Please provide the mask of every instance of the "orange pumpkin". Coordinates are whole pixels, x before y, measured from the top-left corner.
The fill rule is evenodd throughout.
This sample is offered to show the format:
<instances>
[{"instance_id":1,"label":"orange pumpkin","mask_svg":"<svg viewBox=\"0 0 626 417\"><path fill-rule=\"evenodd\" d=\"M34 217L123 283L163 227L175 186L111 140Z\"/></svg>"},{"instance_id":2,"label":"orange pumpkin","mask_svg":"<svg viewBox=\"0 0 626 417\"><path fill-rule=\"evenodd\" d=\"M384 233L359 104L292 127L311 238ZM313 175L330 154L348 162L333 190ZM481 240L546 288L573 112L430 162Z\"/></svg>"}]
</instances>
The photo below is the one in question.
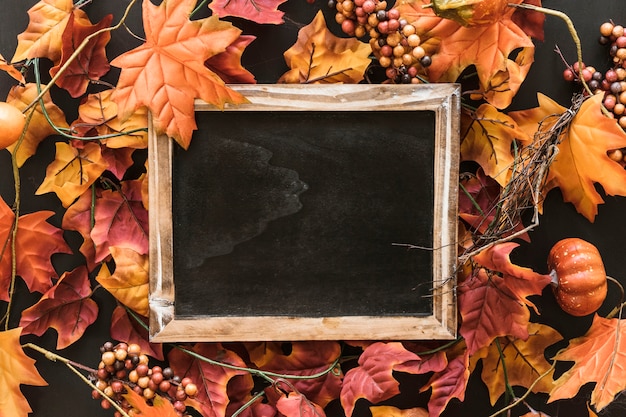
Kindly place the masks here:
<instances>
[{"instance_id":1,"label":"orange pumpkin","mask_svg":"<svg viewBox=\"0 0 626 417\"><path fill-rule=\"evenodd\" d=\"M553 277L553 290L558 304L566 312L574 316L584 316L595 312L603 303L607 294L607 280L604 265L599 252L595 246L584 240L577 238L566 238L556 243L550 251L548 258L548 266Z\"/></svg>"},{"instance_id":2,"label":"orange pumpkin","mask_svg":"<svg viewBox=\"0 0 626 417\"><path fill-rule=\"evenodd\" d=\"M430 6L434 9L435 14L440 17L453 20L464 26L474 26L491 24L501 19L508 7L509 0L431 0Z\"/></svg>"}]
</instances>

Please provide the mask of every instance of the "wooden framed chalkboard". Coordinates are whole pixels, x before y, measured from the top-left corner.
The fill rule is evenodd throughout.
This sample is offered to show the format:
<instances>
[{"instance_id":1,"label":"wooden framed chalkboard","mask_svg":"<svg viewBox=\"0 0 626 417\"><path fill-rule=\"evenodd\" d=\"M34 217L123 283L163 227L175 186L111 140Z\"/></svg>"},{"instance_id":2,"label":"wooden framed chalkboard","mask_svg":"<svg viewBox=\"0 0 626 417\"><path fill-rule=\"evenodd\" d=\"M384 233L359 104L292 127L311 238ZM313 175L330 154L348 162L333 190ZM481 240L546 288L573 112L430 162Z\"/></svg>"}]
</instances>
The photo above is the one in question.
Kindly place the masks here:
<instances>
[{"instance_id":1,"label":"wooden framed chalkboard","mask_svg":"<svg viewBox=\"0 0 626 417\"><path fill-rule=\"evenodd\" d=\"M150 335L154 342L285 340L449 339L456 337L455 279L459 136L459 87L454 84L405 85L275 85L231 86L251 101L248 105L228 106L222 111L199 101L195 104L198 128L187 151L151 131L149 152L150 274Z\"/></svg>"}]
</instances>

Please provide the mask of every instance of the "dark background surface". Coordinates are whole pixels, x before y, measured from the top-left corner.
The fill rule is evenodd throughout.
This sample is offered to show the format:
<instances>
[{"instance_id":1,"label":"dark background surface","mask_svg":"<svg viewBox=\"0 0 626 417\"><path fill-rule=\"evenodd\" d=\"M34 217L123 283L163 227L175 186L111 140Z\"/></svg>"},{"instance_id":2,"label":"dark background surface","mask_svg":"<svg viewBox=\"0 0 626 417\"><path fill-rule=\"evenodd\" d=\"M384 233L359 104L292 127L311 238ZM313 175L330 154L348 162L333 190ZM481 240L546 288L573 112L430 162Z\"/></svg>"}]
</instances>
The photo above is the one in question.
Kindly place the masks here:
<instances>
[{"instance_id":1,"label":"dark background surface","mask_svg":"<svg viewBox=\"0 0 626 417\"><path fill-rule=\"evenodd\" d=\"M539 227L531 233L532 245L524 244L511 255L514 262L544 273L547 254L553 243L564 237L574 236L586 239L599 246L608 274L626 283L626 273L623 266L626 253L623 242L626 235L626 200L621 197L606 197L606 203L600 207L596 221L592 224L576 213L572 206L562 202L558 190L549 195ZM282 26L260 25L239 21L234 22L248 34L258 35L258 39L250 46L244 56L244 65L256 75L258 82L273 83L287 69L281 54L295 42L298 28L309 23L318 8L327 9L319 0L313 6L302 0L291 0L280 8L288 12L286 23ZM561 74L564 67L559 56L552 51L557 43L570 63L575 60L574 48L565 23L554 17L547 17L544 42L536 42L535 63L510 109L521 109L536 106L536 93L541 92L568 106L574 88L561 80ZM33 353L42 376L50 383L49 387L22 387L37 417L83 416L110 416L112 412L100 410L99 405L90 398L90 390L62 365L49 362ZM571 17L582 41L584 62L604 71L609 65L608 53L597 42L599 24L610 19L622 24L626 23L626 2L619 0L574 1L570 0L543 0L543 6L563 11ZM46 209L57 210L58 214L50 220L59 227L63 208L54 195L33 196L44 176L46 167L54 157L54 142L60 138L51 137L41 145L36 156L30 159L21 170L22 181L23 213ZM79 362L96 366L99 359L98 347L108 339L109 319L114 303L104 291L97 291L94 297L102 310L98 321L89 328L82 340L59 353ZM35 4L35 0L3 1L3 11L0 17L0 53L9 60L16 47L16 36L26 28L28 21L26 10ZM536 302L542 314L538 319L554 327L567 338L583 335L590 323L590 318L574 319L561 312L555 305L549 293ZM444 416L487 416L492 410L481 381L473 375L463 404L453 401ZM399 376L403 393L395 403L405 407L427 399L423 394L417 394L419 388L425 381L423 377ZM583 395L571 400L540 408L552 416L571 417L585 416L585 399ZM96 0L85 8L93 22L97 21L107 13L114 13L116 22L128 2L121 0ZM0 193L10 205L14 197L8 152L0 152ZM110 59L140 43L124 30L116 31L108 48ZM59 272L69 270L83 262L80 256L55 255L53 260ZM55 100L66 100L62 106L69 121L76 119L76 103L62 93L54 92ZM623 416L626 412L626 404L619 398L600 415ZM21 284L17 289L18 309L28 306L35 301ZM128 23L132 30L141 34L140 9L136 7ZM56 334L50 330L37 343L53 350L56 342ZM0 97L4 98L13 82L3 72L0 76ZM66 232L66 238L77 255L81 239L74 234ZM617 301L615 296L609 296L602 313L610 310ZM333 403L328 410L329 416L341 416L338 404ZM366 405L359 403L355 415L364 416L367 412ZM529 402L536 405L546 398L540 395ZM112 69L109 79L114 80L118 70ZM14 314L12 326L17 324L18 317Z\"/></svg>"}]
</instances>

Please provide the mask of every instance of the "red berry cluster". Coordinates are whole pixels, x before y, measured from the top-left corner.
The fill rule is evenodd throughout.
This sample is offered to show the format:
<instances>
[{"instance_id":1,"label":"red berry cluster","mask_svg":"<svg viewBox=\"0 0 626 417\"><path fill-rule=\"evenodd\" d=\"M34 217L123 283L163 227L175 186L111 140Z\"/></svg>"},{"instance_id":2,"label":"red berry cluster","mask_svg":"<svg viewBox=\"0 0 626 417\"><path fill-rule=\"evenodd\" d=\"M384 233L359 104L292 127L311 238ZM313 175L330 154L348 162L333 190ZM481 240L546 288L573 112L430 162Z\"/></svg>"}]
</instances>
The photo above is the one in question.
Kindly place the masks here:
<instances>
[{"instance_id":1,"label":"red berry cluster","mask_svg":"<svg viewBox=\"0 0 626 417\"><path fill-rule=\"evenodd\" d=\"M421 45L422 41L415 27L400 16L400 11L396 8L387 9L387 0L329 0L329 7L336 9L335 19L347 35L359 38L369 36L371 49L382 67L386 69L385 73L388 79L396 83L417 83L422 82L418 76L420 70L429 66L432 61Z\"/></svg>"},{"instance_id":2,"label":"red berry cluster","mask_svg":"<svg viewBox=\"0 0 626 417\"><path fill-rule=\"evenodd\" d=\"M186 399L196 397L199 388L188 378L181 378L175 375L171 368L167 367L154 366L150 367L148 356L142 353L139 345L122 343L115 345L111 342L107 342L100 348L101 354L101 360L94 376L98 390L92 391L92 397L101 401L102 408L107 409L112 407L111 403L105 398L103 398L99 390L112 399L131 417L138 413L123 396L127 390L131 389L141 396L149 403L158 395L172 402L174 408L179 416L185 416L186 407L184 403ZM121 413L115 411L115 417L121 417Z\"/></svg>"}]
</instances>

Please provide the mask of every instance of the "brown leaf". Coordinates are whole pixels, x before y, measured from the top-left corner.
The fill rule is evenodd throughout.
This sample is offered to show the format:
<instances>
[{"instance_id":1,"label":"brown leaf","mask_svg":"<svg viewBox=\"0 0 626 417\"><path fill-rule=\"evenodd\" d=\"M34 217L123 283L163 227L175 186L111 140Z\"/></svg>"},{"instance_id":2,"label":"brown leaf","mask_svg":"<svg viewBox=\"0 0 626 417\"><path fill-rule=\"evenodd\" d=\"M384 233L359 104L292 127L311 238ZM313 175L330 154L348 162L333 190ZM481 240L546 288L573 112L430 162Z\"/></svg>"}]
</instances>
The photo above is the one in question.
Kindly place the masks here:
<instances>
[{"instance_id":1,"label":"brown leaf","mask_svg":"<svg viewBox=\"0 0 626 417\"><path fill-rule=\"evenodd\" d=\"M112 276L106 264L103 265L96 278L96 280L114 296L121 303L143 316L148 316L149 310L148 303L149 281L149 265L148 256L140 254L131 249L112 246L109 250L115 262L115 270Z\"/></svg>"},{"instance_id":2,"label":"brown leaf","mask_svg":"<svg viewBox=\"0 0 626 417\"><path fill-rule=\"evenodd\" d=\"M175 2L163 2L157 7L148 0L143 0L143 18L146 40L144 44L115 58L110 64L122 68L118 84L112 98L118 105L120 119L124 120L144 105L152 111L156 133L164 133L173 138L185 149L189 146L192 133L196 128L194 109L194 98L200 98L221 109L227 103L239 104L247 101L242 95L227 87L216 74L204 66L204 62L211 57L225 51L227 47L237 40L241 32L230 23L221 21L215 16L198 20L189 20L189 15L196 4L196 0L183 0Z\"/></svg>"},{"instance_id":3,"label":"brown leaf","mask_svg":"<svg viewBox=\"0 0 626 417\"><path fill-rule=\"evenodd\" d=\"M91 288L87 270L83 266L63 274L55 286L48 290L36 304L22 312L22 317L20 323L25 334L33 334L40 336L51 327L58 332L57 349L63 349L81 338L87 327L97 320L98 312L98 306L91 298Z\"/></svg>"},{"instance_id":4,"label":"brown leaf","mask_svg":"<svg viewBox=\"0 0 626 417\"><path fill-rule=\"evenodd\" d=\"M24 353L20 342L21 328L12 329L0 332L0 386L2 386L3 391L1 403L2 407L1 411L2 417L26 417L32 410L20 389L20 384L36 386L45 386L48 384L39 374L35 366L35 361Z\"/></svg>"},{"instance_id":5,"label":"brown leaf","mask_svg":"<svg viewBox=\"0 0 626 417\"><path fill-rule=\"evenodd\" d=\"M291 70L281 76L278 83L357 83L363 79L365 70L371 62L369 56L371 52L369 45L359 41L355 38L341 38L334 36L327 27L323 13L319 11L311 23L299 30L297 42L284 53L285 60Z\"/></svg>"},{"instance_id":6,"label":"brown leaf","mask_svg":"<svg viewBox=\"0 0 626 417\"><path fill-rule=\"evenodd\" d=\"M567 348L556 355L554 359L558 361L571 361L575 364L555 381L555 387L551 392L548 402L574 397L582 386L591 382L596 383L591 395L591 404L598 412L613 401L614 397L626 388L626 324L623 320L615 319L607 319L594 314L593 323L585 335L571 340Z\"/></svg>"},{"instance_id":7,"label":"brown leaf","mask_svg":"<svg viewBox=\"0 0 626 417\"><path fill-rule=\"evenodd\" d=\"M29 123L26 134L20 146L17 151L16 158L19 168L23 165L28 158L35 154L39 143L49 136L58 133L48 121L39 104L31 110L33 114ZM23 111L38 95L37 86L35 83L29 83L24 86L15 86L11 89L6 101ZM43 98L44 107L52 123L59 128L68 128L69 126L66 121L65 116L62 110L52 102L51 96L48 92ZM11 153L15 153L15 144L7 148ZM41 88L46 87L43 84Z\"/></svg>"},{"instance_id":8,"label":"brown leaf","mask_svg":"<svg viewBox=\"0 0 626 417\"><path fill-rule=\"evenodd\" d=\"M142 352L160 361L164 361L163 349L162 344L149 342L148 329L138 324L134 317L130 317L125 307L117 306L113 312L111 320L110 332L113 339L130 344L138 344L141 348ZM148 325L144 322L146 326Z\"/></svg>"}]
</instances>

